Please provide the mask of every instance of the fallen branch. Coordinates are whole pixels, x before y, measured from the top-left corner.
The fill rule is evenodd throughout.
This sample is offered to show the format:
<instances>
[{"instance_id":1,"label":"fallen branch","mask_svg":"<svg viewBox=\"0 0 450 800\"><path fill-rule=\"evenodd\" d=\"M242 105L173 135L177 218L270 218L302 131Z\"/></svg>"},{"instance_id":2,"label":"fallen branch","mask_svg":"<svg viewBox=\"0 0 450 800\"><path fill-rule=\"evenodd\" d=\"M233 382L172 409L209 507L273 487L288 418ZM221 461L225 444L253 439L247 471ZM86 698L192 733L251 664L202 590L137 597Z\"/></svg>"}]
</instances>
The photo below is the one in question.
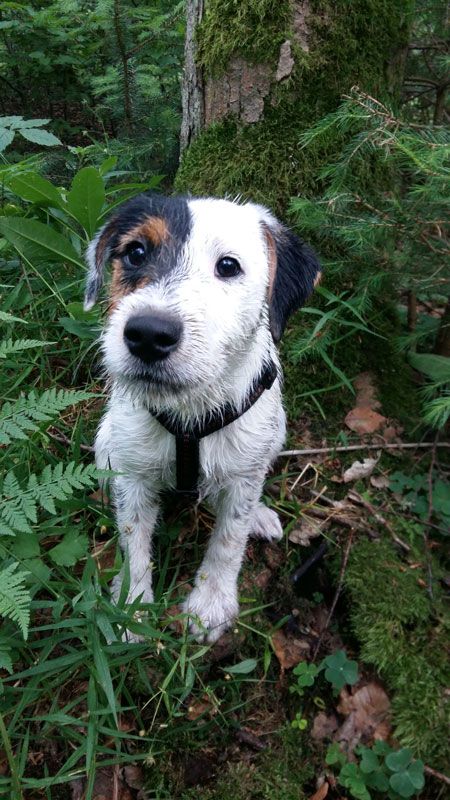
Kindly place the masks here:
<instances>
[{"instance_id":1,"label":"fallen branch","mask_svg":"<svg viewBox=\"0 0 450 800\"><path fill-rule=\"evenodd\" d=\"M444 442L417 442L415 443L394 443L364 444L330 447L303 449L298 449L281 451L278 455L284 457L323 454L335 452L348 452L362 450L397 449L433 448L438 447L450 448L450 443Z\"/></svg>"},{"instance_id":2,"label":"fallen branch","mask_svg":"<svg viewBox=\"0 0 450 800\"><path fill-rule=\"evenodd\" d=\"M338 583L331 607L324 627L321 632L312 657L312 663L314 663L320 649L324 635L329 626L335 610L342 588L351 548L355 529L353 527L349 532L345 549L342 560Z\"/></svg>"},{"instance_id":3,"label":"fallen branch","mask_svg":"<svg viewBox=\"0 0 450 800\"><path fill-rule=\"evenodd\" d=\"M447 784L448 785L450 785L450 777L426 765L424 765L424 772Z\"/></svg>"}]
</instances>

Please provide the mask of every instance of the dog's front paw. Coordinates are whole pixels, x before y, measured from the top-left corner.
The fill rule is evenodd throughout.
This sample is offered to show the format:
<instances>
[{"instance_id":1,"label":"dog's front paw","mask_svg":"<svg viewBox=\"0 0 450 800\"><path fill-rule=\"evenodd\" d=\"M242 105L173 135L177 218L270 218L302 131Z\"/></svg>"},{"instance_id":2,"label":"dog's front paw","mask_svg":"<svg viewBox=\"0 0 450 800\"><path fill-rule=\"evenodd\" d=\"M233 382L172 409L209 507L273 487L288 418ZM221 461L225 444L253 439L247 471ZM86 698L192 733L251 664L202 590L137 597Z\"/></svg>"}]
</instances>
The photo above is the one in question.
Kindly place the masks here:
<instances>
[{"instance_id":1,"label":"dog's front paw","mask_svg":"<svg viewBox=\"0 0 450 800\"><path fill-rule=\"evenodd\" d=\"M218 640L223 633L231 626L239 611L238 599L236 590L225 592L214 582L206 579L189 594L183 605L183 611L189 616L189 628L199 642L205 642L212 643Z\"/></svg>"},{"instance_id":2,"label":"dog's front paw","mask_svg":"<svg viewBox=\"0 0 450 800\"><path fill-rule=\"evenodd\" d=\"M269 541L279 541L283 536L283 530L277 513L260 502L255 511L251 526L251 535Z\"/></svg>"}]
</instances>

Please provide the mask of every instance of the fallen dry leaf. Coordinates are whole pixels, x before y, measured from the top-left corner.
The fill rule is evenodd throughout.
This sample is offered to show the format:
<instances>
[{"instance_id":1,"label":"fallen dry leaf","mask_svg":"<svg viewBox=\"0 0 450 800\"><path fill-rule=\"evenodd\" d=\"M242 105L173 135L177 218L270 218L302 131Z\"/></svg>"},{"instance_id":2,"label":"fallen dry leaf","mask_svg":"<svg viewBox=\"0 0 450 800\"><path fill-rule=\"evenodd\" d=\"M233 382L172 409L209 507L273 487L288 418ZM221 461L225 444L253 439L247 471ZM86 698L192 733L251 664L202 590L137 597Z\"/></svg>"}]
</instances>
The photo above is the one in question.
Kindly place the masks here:
<instances>
[{"instance_id":1,"label":"fallen dry leaf","mask_svg":"<svg viewBox=\"0 0 450 800\"><path fill-rule=\"evenodd\" d=\"M334 714L328 715L321 711L315 716L311 732L311 737L316 740L321 741L327 739L332 739L335 732L339 726L337 718Z\"/></svg>"},{"instance_id":2,"label":"fallen dry leaf","mask_svg":"<svg viewBox=\"0 0 450 800\"><path fill-rule=\"evenodd\" d=\"M373 410L380 409L381 405L376 395L377 395L375 384L375 376L369 372L362 372L353 381L356 392L356 406L369 408Z\"/></svg>"},{"instance_id":3,"label":"fallen dry leaf","mask_svg":"<svg viewBox=\"0 0 450 800\"><path fill-rule=\"evenodd\" d=\"M301 525L292 529L288 537L289 541L294 544L298 544L302 546L309 546L312 539L318 537L329 524L329 520L317 520L304 516L302 520Z\"/></svg>"},{"instance_id":4,"label":"fallen dry leaf","mask_svg":"<svg viewBox=\"0 0 450 800\"><path fill-rule=\"evenodd\" d=\"M272 636L272 644L277 658L283 671L294 667L308 655L310 650L310 646L306 641L286 635L282 630L278 630Z\"/></svg>"},{"instance_id":5,"label":"fallen dry leaf","mask_svg":"<svg viewBox=\"0 0 450 800\"><path fill-rule=\"evenodd\" d=\"M367 744L376 739L381 739L385 740L389 738L391 729L389 720L390 710L390 700L381 685L372 681L349 692L346 688L341 691L337 711L347 717L343 724L337 731L334 737L335 741L342 743L347 753L352 753L357 745L361 742Z\"/></svg>"},{"instance_id":6,"label":"fallen dry leaf","mask_svg":"<svg viewBox=\"0 0 450 800\"><path fill-rule=\"evenodd\" d=\"M383 489L388 487L390 483L389 477L382 475L370 476L370 483L374 488L379 489Z\"/></svg>"},{"instance_id":7,"label":"fallen dry leaf","mask_svg":"<svg viewBox=\"0 0 450 800\"><path fill-rule=\"evenodd\" d=\"M367 458L362 461L355 461L343 474L343 479L344 483L368 477L371 475L381 455L378 453L376 458Z\"/></svg>"},{"instance_id":8,"label":"fallen dry leaf","mask_svg":"<svg viewBox=\"0 0 450 800\"><path fill-rule=\"evenodd\" d=\"M211 698L207 694L203 694L201 698L195 701L189 705L187 713L187 718L191 721L195 721L204 714L208 712L211 714L217 713L217 710L214 705Z\"/></svg>"},{"instance_id":9,"label":"fallen dry leaf","mask_svg":"<svg viewBox=\"0 0 450 800\"><path fill-rule=\"evenodd\" d=\"M135 800L128 786L122 778L118 767L111 766L103 768L97 770L92 795L92 800L112 800L113 797L116 800ZM72 800L80 800L84 796L85 784L85 780L78 779L71 782Z\"/></svg>"},{"instance_id":10,"label":"fallen dry leaf","mask_svg":"<svg viewBox=\"0 0 450 800\"><path fill-rule=\"evenodd\" d=\"M325 781L319 788L309 799L310 800L324 800L328 793L329 788L329 784Z\"/></svg>"},{"instance_id":11,"label":"fallen dry leaf","mask_svg":"<svg viewBox=\"0 0 450 800\"><path fill-rule=\"evenodd\" d=\"M345 423L349 429L359 434L360 435L373 433L380 429L386 421L386 418L378 413L369 408L357 406L345 416Z\"/></svg>"}]
</instances>

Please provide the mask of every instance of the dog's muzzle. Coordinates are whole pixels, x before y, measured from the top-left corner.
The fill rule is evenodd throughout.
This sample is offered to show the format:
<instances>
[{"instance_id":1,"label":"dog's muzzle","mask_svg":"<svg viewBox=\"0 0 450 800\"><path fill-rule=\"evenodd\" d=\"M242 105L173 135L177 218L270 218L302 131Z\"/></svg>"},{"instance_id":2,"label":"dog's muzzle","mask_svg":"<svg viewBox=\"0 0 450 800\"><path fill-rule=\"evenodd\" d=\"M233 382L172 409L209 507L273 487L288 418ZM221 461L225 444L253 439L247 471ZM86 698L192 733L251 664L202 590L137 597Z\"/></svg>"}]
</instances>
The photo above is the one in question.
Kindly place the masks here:
<instances>
[{"instance_id":1,"label":"dog's muzzle","mask_svg":"<svg viewBox=\"0 0 450 800\"><path fill-rule=\"evenodd\" d=\"M131 354L147 364L152 364L165 359L178 347L182 333L182 323L170 316L153 313L133 316L127 321L124 331L124 339L127 347Z\"/></svg>"}]
</instances>

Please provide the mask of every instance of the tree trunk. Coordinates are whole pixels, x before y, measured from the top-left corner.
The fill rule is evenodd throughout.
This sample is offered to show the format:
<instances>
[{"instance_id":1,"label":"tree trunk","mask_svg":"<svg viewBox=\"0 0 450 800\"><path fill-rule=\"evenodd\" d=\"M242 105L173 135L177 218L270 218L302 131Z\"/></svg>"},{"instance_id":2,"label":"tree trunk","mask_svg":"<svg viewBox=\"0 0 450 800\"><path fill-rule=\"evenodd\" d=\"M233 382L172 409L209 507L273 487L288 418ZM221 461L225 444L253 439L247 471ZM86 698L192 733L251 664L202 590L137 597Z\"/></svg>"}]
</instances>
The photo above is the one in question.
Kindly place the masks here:
<instances>
[{"instance_id":1,"label":"tree trunk","mask_svg":"<svg viewBox=\"0 0 450 800\"><path fill-rule=\"evenodd\" d=\"M187 0L187 16L185 46L185 59L182 89L182 123L180 137L180 149L182 154L191 142L201 131L204 125L204 97L203 70L197 63L196 30L202 19L203 13L203 0Z\"/></svg>"},{"instance_id":2,"label":"tree trunk","mask_svg":"<svg viewBox=\"0 0 450 800\"><path fill-rule=\"evenodd\" d=\"M435 343L434 353L438 355L445 356L450 358L450 300L449 298L441 320Z\"/></svg>"},{"instance_id":3,"label":"tree trunk","mask_svg":"<svg viewBox=\"0 0 450 800\"><path fill-rule=\"evenodd\" d=\"M282 214L292 195L314 193L317 171L334 150L332 141L326 149L306 156L299 143L300 133L317 119L336 108L341 97L355 84L383 99L395 99L402 81L408 34L406 20L410 18L411 0L344 0L340 3L323 0L232 0L188 0L188 16L183 94L182 146L184 153L176 181L176 189L200 194L240 195L265 202Z\"/></svg>"}]
</instances>

